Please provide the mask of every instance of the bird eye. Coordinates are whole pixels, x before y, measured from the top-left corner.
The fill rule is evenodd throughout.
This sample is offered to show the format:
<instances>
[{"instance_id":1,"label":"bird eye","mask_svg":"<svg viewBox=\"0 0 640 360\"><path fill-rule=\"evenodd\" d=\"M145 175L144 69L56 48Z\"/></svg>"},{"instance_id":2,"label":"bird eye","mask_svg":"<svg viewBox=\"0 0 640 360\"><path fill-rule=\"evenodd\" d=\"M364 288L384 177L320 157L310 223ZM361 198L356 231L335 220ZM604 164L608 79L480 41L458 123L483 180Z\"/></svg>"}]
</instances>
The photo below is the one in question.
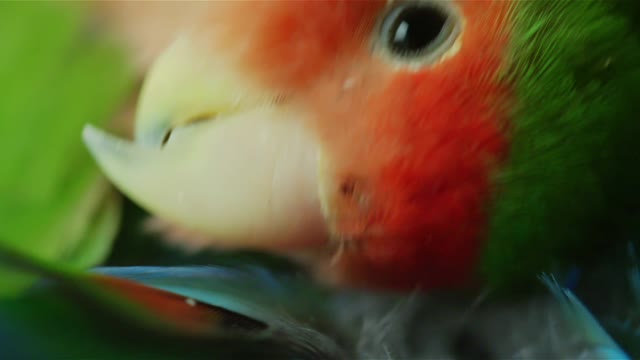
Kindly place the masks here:
<instances>
[{"instance_id":1,"label":"bird eye","mask_svg":"<svg viewBox=\"0 0 640 360\"><path fill-rule=\"evenodd\" d=\"M386 11L380 23L377 45L388 56L397 61L407 62L432 63L440 57L453 45L461 30L461 18L447 1L411 1L397 2Z\"/></svg>"}]
</instances>

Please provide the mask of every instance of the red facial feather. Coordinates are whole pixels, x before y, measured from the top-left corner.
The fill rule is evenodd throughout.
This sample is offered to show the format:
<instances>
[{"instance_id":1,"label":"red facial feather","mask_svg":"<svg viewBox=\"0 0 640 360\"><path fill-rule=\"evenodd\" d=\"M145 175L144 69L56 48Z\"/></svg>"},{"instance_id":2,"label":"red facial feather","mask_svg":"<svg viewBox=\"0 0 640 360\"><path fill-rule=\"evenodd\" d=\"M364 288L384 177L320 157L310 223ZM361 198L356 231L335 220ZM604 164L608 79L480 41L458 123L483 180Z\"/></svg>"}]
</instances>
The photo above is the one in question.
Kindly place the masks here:
<instances>
[{"instance_id":1,"label":"red facial feather","mask_svg":"<svg viewBox=\"0 0 640 360\"><path fill-rule=\"evenodd\" d=\"M362 47L364 36L368 36L385 1L379 0L356 1L352 0L272 1L231 1L218 4L205 24L224 24L215 43L226 55L233 52L245 71L268 87L286 92L293 91L297 92L309 85L314 84L318 78L335 69L335 63L341 58L349 58L353 52Z\"/></svg>"},{"instance_id":2,"label":"red facial feather","mask_svg":"<svg viewBox=\"0 0 640 360\"><path fill-rule=\"evenodd\" d=\"M460 1L456 2L465 20L459 50L450 58L414 71L399 66L373 51L376 20L384 14L385 1L268 1L232 7L236 18L249 25L230 24L226 39L229 45L243 34L239 55L247 72L273 90L294 94L290 102L308 112L310 122L324 141L331 192L329 196L330 219L336 239L345 243L337 263L326 264L318 271L334 273L337 281L389 287L449 287L472 281L487 225L486 206L491 195L490 174L504 159L508 150L506 105L509 101L509 88L498 80L498 72L503 64L508 34L506 16L510 6L509 1Z\"/></svg>"}]
</instances>

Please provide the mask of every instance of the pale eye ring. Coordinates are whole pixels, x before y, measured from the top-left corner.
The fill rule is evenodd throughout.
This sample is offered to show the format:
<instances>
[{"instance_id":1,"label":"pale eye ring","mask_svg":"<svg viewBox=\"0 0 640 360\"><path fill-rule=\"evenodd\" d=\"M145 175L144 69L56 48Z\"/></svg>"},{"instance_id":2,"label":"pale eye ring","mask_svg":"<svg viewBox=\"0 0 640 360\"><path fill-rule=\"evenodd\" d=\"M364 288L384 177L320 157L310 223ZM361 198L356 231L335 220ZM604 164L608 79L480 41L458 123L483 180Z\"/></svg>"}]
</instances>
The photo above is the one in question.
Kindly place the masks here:
<instances>
[{"instance_id":1,"label":"pale eye ring","mask_svg":"<svg viewBox=\"0 0 640 360\"><path fill-rule=\"evenodd\" d=\"M441 0L427 1L396 1L386 9L379 22L378 30L375 36L375 47L385 56L395 62L419 65L432 64L442 57L454 44L462 31L462 17L450 2Z\"/></svg>"}]
</instances>

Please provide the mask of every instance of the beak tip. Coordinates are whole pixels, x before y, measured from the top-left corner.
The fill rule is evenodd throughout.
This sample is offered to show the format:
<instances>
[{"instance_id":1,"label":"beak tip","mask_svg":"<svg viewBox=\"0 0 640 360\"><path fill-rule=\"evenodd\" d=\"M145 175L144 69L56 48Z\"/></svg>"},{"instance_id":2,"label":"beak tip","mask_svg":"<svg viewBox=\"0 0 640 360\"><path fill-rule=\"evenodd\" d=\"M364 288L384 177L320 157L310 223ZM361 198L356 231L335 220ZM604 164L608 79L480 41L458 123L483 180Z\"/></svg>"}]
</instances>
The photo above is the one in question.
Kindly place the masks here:
<instances>
[{"instance_id":1,"label":"beak tip","mask_svg":"<svg viewBox=\"0 0 640 360\"><path fill-rule=\"evenodd\" d=\"M101 151L105 146L105 139L107 135L103 131L96 127L90 124L84 126L82 133L82 138L85 145L92 156L95 160L99 162Z\"/></svg>"},{"instance_id":2,"label":"beak tip","mask_svg":"<svg viewBox=\"0 0 640 360\"><path fill-rule=\"evenodd\" d=\"M97 146L100 141L100 137L103 136L102 131L90 124L88 124L83 127L82 133L82 137L83 141L89 150L89 151L93 153Z\"/></svg>"},{"instance_id":3,"label":"beak tip","mask_svg":"<svg viewBox=\"0 0 640 360\"><path fill-rule=\"evenodd\" d=\"M128 163L127 159L129 159L135 155L130 142L119 138L108 133L92 125L86 124L82 131L82 138L90 153L100 168L108 175L112 173L115 167L119 168Z\"/></svg>"}]
</instances>

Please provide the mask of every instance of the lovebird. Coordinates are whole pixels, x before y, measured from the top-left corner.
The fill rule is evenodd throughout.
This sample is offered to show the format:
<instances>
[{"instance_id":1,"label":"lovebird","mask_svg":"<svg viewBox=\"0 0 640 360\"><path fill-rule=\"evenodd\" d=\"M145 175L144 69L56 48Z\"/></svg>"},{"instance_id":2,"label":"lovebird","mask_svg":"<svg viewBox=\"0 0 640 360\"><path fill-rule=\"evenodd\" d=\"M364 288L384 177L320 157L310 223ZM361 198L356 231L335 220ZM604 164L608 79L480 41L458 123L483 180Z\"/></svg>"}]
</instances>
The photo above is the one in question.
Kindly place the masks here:
<instances>
[{"instance_id":1,"label":"lovebird","mask_svg":"<svg viewBox=\"0 0 640 360\"><path fill-rule=\"evenodd\" d=\"M303 266L318 282L335 287L393 290L512 289L531 286L541 272L569 271L573 266L586 266L620 241L637 209L640 150L636 143L639 127L640 38L637 29L640 6L630 1L428 1L268 1L210 2L156 61L146 77L137 108L134 141L120 139L89 125L83 132L85 142L107 177L128 197L159 219L169 238L184 249L251 250L284 256Z\"/></svg>"}]
</instances>

